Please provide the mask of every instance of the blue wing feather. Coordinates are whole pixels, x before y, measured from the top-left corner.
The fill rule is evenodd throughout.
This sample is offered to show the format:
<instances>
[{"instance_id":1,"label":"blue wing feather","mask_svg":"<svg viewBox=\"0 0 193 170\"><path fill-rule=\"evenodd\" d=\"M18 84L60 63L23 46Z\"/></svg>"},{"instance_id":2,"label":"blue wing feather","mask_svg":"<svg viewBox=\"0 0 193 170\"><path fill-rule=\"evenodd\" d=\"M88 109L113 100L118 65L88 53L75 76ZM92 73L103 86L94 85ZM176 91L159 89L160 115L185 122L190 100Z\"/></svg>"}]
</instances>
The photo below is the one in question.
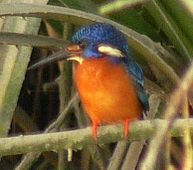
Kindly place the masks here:
<instances>
[{"instance_id":1,"label":"blue wing feather","mask_svg":"<svg viewBox=\"0 0 193 170\"><path fill-rule=\"evenodd\" d=\"M130 57L131 53L128 53L128 56L126 56L124 62L128 71L132 76L135 81L138 93L138 97L145 111L149 110L149 104L148 99L149 97L144 88L144 79L143 72L140 66Z\"/></svg>"}]
</instances>

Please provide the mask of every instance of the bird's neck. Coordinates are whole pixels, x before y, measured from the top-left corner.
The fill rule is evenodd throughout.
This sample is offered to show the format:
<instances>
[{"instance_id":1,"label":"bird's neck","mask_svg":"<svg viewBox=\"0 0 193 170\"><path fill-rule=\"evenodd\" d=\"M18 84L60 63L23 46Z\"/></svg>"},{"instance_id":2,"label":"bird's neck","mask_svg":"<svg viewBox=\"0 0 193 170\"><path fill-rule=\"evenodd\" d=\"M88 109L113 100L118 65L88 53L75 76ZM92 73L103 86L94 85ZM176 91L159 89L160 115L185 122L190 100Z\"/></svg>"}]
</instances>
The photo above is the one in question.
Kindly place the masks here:
<instances>
[{"instance_id":1,"label":"bird's neck","mask_svg":"<svg viewBox=\"0 0 193 170\"><path fill-rule=\"evenodd\" d=\"M105 81L109 81L110 75L113 75L113 78L120 77L118 76L125 74L127 77L125 66L123 63L116 64L118 63L113 62L108 58L102 57L104 58L90 58L86 59L81 63L83 64L77 64L76 68L75 69L75 81L78 83L83 81L90 82L90 84L94 84L98 81L102 82Z\"/></svg>"},{"instance_id":2,"label":"bird's neck","mask_svg":"<svg viewBox=\"0 0 193 170\"><path fill-rule=\"evenodd\" d=\"M103 71L107 70L107 72L111 70L114 67L118 66L123 65L121 62L110 57L102 57L100 58L90 57L85 59L84 59L82 63L77 65L77 69L81 71L81 72L85 70L86 72L86 70L90 72L90 73L95 72L100 70L102 71L103 69Z\"/></svg>"}]
</instances>

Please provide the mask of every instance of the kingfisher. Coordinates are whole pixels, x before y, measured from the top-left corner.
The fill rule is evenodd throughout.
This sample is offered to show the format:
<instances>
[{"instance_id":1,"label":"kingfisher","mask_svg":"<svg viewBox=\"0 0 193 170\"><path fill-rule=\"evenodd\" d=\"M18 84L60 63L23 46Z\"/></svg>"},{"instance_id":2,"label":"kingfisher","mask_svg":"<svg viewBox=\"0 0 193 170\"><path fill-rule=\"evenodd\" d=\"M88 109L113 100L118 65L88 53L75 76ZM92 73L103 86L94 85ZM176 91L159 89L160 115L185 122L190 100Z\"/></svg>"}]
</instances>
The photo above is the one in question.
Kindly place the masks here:
<instances>
[{"instance_id":1,"label":"kingfisher","mask_svg":"<svg viewBox=\"0 0 193 170\"><path fill-rule=\"evenodd\" d=\"M144 77L142 69L136 62L133 57L133 55L126 39L123 33L113 26L105 23L93 23L89 25L83 26L72 36L71 42L64 50L65 59L75 61L74 80L82 103L85 110L92 122L92 132L94 139L97 139L97 129L102 124L123 123L124 127L124 136L127 137L129 133L129 125L130 121L141 119L141 115L149 109L148 96L144 88ZM53 56L61 56L59 55L53 55L51 58L55 58ZM36 67L39 64L35 64Z\"/></svg>"}]
</instances>

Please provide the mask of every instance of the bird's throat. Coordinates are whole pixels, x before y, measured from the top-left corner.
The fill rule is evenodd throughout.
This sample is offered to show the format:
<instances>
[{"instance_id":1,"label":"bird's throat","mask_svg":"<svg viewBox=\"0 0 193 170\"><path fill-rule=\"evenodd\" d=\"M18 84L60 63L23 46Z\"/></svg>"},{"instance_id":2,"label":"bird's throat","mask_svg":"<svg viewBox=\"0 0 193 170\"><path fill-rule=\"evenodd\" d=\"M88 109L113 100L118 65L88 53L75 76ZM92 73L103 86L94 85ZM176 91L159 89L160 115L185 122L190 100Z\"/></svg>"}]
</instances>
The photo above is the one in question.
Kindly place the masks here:
<instances>
[{"instance_id":1,"label":"bird's throat","mask_svg":"<svg viewBox=\"0 0 193 170\"><path fill-rule=\"evenodd\" d=\"M132 78L127 73L125 68L123 64L117 64L110 61L104 58L99 59L93 58L85 59L82 63L77 65L75 71L75 79L78 90L84 107L92 120L97 118L103 122L114 122L117 120L123 121L126 118L130 118L138 116L140 114L141 110L136 91ZM117 107L121 105L121 108ZM108 115L111 114L111 117Z\"/></svg>"},{"instance_id":2,"label":"bird's throat","mask_svg":"<svg viewBox=\"0 0 193 170\"><path fill-rule=\"evenodd\" d=\"M66 60L70 61L69 60L77 61L79 64L83 64L81 63L85 60L80 56L71 56L73 57L70 57Z\"/></svg>"}]
</instances>

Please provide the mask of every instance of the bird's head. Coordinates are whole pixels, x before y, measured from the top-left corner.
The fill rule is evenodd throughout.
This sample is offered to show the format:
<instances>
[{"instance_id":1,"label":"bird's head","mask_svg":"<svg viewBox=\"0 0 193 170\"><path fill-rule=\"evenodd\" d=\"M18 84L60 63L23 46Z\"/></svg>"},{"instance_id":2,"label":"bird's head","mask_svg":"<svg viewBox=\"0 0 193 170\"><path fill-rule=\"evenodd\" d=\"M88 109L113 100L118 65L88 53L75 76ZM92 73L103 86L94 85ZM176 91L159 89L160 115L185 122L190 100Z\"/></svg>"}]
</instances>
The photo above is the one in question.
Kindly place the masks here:
<instances>
[{"instance_id":1,"label":"bird's head","mask_svg":"<svg viewBox=\"0 0 193 170\"><path fill-rule=\"evenodd\" d=\"M32 69L51 62L63 59L72 60L78 61L81 64L83 60L87 59L88 58L93 58L108 57L114 62L121 62L127 55L129 51L129 47L128 46L127 41L122 32L121 32L113 26L109 24L101 23L96 23L81 27L73 36L70 44L66 47L64 51L60 51L35 64L28 68Z\"/></svg>"},{"instance_id":2,"label":"bird's head","mask_svg":"<svg viewBox=\"0 0 193 170\"><path fill-rule=\"evenodd\" d=\"M68 48L69 51L74 52L79 51L80 53L81 54L71 58L68 59L76 60L80 62L87 58L98 58L106 56L106 57L110 57L113 61L117 62L122 59L121 58L125 57L126 53L127 53L128 49L127 41L122 33L114 27L112 25L103 23L97 23L93 24L82 27L73 35L72 40L72 44Z\"/></svg>"}]
</instances>

